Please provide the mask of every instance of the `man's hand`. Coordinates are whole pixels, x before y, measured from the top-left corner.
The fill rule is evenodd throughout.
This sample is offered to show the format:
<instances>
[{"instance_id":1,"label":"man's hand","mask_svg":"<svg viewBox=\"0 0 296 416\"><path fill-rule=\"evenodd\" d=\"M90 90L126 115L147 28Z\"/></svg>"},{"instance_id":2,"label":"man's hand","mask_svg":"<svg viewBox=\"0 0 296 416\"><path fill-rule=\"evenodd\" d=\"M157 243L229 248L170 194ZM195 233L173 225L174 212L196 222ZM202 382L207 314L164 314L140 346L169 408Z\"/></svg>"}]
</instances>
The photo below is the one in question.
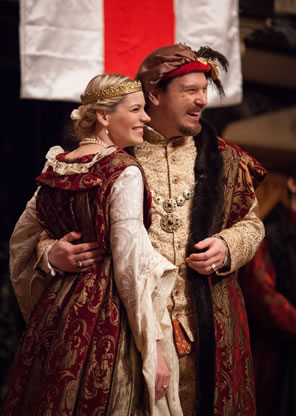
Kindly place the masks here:
<instances>
[{"instance_id":1,"label":"man's hand","mask_svg":"<svg viewBox=\"0 0 296 416\"><path fill-rule=\"evenodd\" d=\"M169 386L171 373L167 365L162 353L161 347L158 341L156 341L157 359L156 379L155 382L155 400L159 400L167 394Z\"/></svg>"},{"instance_id":2,"label":"man's hand","mask_svg":"<svg viewBox=\"0 0 296 416\"><path fill-rule=\"evenodd\" d=\"M203 240L194 245L195 248L199 250L205 250L204 252L196 253L191 254L186 260L189 266L199 273L204 275L208 275L219 270L222 266L227 252L227 247L220 238L212 237Z\"/></svg>"},{"instance_id":3,"label":"man's hand","mask_svg":"<svg viewBox=\"0 0 296 416\"><path fill-rule=\"evenodd\" d=\"M48 252L48 261L52 267L65 272L81 272L93 264L101 262L103 258L103 250L99 248L99 244L97 242L83 243L75 245L72 242L81 238L82 233L74 232L70 232L56 242Z\"/></svg>"}]
</instances>

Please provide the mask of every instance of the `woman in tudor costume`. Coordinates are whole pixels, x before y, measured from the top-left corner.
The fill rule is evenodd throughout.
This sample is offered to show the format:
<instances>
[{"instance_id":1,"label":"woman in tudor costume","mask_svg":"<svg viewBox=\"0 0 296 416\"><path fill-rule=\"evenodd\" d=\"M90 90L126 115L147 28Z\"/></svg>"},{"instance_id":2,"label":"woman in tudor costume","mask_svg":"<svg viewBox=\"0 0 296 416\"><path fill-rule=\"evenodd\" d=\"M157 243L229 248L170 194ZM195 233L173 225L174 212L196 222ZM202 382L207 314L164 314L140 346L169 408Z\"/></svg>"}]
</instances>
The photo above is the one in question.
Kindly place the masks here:
<instances>
[{"instance_id":1,"label":"woman in tudor costume","mask_svg":"<svg viewBox=\"0 0 296 416\"><path fill-rule=\"evenodd\" d=\"M142 143L143 125L150 119L143 109L145 104L141 83L122 76L106 74L92 78L81 98L83 104L72 112L76 132L81 139L78 148L67 154L57 145L48 152L45 169L37 179L40 186L37 196L37 216L42 226L52 238L58 239L73 230L81 232L83 241L98 241L104 253L104 262L87 267L79 261L80 272L59 274L49 280L37 266L31 282L43 292L28 322L16 355L4 407L4 415L145 415L182 415L178 394L178 362L173 342L171 322L165 305L175 282L178 269L153 249L146 230L150 224L150 199L143 173L138 162L120 148Z\"/></svg>"}]
</instances>

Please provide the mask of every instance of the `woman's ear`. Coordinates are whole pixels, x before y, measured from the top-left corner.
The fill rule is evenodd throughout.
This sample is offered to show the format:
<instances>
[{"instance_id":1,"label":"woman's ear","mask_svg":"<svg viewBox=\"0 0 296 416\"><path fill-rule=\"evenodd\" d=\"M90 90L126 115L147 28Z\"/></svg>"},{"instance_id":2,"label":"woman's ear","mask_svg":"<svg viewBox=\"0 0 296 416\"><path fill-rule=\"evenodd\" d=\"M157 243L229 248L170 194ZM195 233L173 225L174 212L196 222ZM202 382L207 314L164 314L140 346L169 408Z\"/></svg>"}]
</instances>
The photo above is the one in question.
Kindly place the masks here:
<instances>
[{"instance_id":1,"label":"woman's ear","mask_svg":"<svg viewBox=\"0 0 296 416\"><path fill-rule=\"evenodd\" d=\"M160 104L160 98L159 100L160 94L160 93L159 89L155 88L149 92L147 96L149 101L154 105L157 106Z\"/></svg>"},{"instance_id":2,"label":"woman's ear","mask_svg":"<svg viewBox=\"0 0 296 416\"><path fill-rule=\"evenodd\" d=\"M103 110L98 110L96 111L96 115L97 121L98 121L105 127L107 127L109 123L108 124L108 119L107 112Z\"/></svg>"}]
</instances>

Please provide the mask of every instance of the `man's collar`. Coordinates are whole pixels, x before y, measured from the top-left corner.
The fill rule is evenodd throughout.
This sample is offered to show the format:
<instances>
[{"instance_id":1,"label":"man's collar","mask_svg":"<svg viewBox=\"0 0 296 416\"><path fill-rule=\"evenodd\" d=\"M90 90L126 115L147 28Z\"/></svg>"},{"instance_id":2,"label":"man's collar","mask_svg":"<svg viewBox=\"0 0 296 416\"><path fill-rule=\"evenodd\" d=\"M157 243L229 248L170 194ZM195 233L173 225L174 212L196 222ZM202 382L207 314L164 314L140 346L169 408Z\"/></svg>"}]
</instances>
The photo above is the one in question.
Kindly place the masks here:
<instances>
[{"instance_id":1,"label":"man's collar","mask_svg":"<svg viewBox=\"0 0 296 416\"><path fill-rule=\"evenodd\" d=\"M144 139L149 143L157 145L166 145L170 144L173 146L182 146L191 136L179 136L171 138L172 139L167 139L162 135L151 127L149 126L145 126L144 129Z\"/></svg>"}]
</instances>

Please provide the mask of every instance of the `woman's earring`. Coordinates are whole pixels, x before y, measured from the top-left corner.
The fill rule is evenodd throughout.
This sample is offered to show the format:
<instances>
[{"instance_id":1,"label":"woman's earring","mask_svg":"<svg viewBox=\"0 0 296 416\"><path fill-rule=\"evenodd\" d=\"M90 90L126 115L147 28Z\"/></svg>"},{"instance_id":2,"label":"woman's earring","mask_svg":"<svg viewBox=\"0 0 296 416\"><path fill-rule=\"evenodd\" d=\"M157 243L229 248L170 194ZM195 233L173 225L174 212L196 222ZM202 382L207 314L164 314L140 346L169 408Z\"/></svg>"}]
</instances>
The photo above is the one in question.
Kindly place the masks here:
<instances>
[{"instance_id":1,"label":"woman's earring","mask_svg":"<svg viewBox=\"0 0 296 416\"><path fill-rule=\"evenodd\" d=\"M108 136L109 134L109 132L107 128L105 131Z\"/></svg>"}]
</instances>

